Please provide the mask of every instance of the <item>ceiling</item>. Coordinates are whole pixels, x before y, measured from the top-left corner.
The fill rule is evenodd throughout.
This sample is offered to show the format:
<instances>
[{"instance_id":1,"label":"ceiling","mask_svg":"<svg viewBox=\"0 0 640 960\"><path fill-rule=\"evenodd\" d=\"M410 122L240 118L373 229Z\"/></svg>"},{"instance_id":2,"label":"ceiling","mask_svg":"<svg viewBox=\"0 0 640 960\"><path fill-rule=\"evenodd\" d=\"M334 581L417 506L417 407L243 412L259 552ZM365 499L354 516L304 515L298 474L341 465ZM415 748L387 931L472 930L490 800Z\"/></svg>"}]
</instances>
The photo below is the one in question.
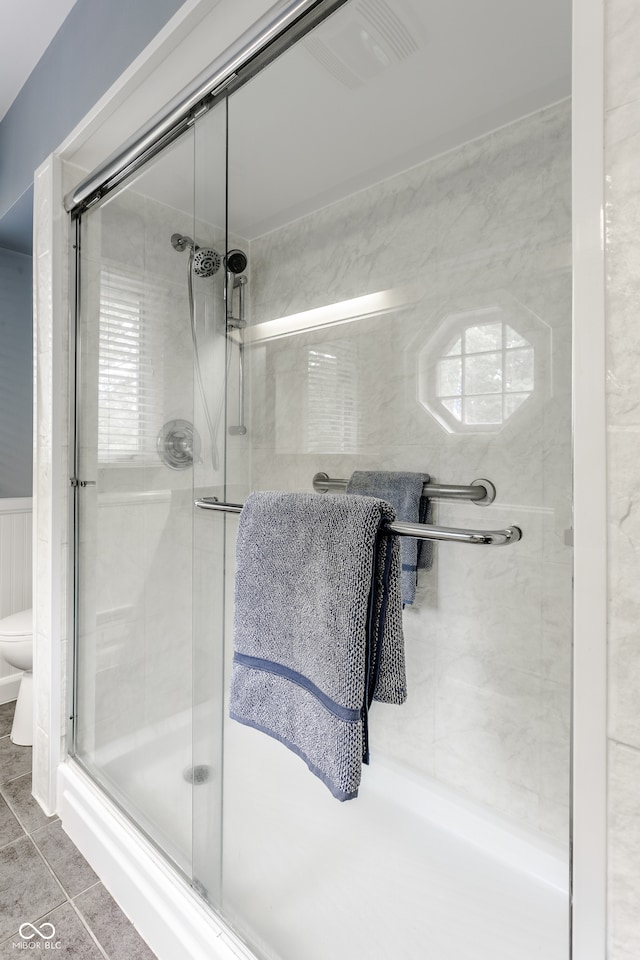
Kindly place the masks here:
<instances>
[{"instance_id":1,"label":"ceiling","mask_svg":"<svg viewBox=\"0 0 640 960\"><path fill-rule=\"evenodd\" d=\"M10 106L77 0L4 0L0 0L0 22L2 26L0 33L0 121L4 117Z\"/></svg>"}]
</instances>

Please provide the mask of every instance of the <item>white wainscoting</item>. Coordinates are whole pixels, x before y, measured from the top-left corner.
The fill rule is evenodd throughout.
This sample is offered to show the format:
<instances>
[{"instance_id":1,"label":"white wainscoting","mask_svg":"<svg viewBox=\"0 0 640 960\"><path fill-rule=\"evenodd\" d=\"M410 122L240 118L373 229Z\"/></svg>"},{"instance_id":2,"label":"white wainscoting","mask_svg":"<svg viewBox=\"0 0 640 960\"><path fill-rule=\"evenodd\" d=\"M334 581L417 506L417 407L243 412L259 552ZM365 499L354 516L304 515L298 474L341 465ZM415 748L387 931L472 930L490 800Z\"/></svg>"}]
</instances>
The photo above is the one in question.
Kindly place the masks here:
<instances>
[{"instance_id":1,"label":"white wainscoting","mask_svg":"<svg viewBox=\"0 0 640 960\"><path fill-rule=\"evenodd\" d=\"M0 619L27 608L32 605L32 498L7 499L0 499ZM0 703L8 702L17 696L21 673L12 669L0 656Z\"/></svg>"}]
</instances>

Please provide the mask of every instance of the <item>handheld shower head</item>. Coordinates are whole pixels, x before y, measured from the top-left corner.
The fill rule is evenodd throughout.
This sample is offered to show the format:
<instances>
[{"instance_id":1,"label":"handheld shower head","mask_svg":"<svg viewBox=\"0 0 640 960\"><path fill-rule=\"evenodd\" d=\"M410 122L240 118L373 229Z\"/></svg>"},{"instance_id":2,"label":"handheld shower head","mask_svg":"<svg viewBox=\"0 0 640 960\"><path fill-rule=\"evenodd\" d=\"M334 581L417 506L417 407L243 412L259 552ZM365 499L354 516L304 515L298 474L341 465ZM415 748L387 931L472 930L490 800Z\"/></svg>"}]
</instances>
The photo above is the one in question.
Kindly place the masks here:
<instances>
[{"instance_id":1,"label":"handheld shower head","mask_svg":"<svg viewBox=\"0 0 640 960\"><path fill-rule=\"evenodd\" d=\"M233 274L240 274L246 269L248 261L247 255L241 249L233 249L228 251L224 261L226 269Z\"/></svg>"}]
</instances>

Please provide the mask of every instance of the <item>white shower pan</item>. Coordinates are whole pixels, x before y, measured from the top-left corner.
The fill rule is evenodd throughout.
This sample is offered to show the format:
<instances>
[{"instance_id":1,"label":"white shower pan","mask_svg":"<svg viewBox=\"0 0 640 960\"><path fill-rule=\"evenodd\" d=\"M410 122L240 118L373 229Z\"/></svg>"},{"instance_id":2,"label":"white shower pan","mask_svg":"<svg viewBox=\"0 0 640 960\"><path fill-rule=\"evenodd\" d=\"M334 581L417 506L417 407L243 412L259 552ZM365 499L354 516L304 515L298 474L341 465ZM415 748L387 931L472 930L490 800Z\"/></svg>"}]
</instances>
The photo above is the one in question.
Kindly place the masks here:
<instances>
[{"instance_id":1,"label":"white shower pan","mask_svg":"<svg viewBox=\"0 0 640 960\"><path fill-rule=\"evenodd\" d=\"M568 953L568 876L566 851L497 817L432 780L407 774L379 760L365 770L359 799L340 805L327 794L330 824L314 820L303 791L323 789L292 754L279 744L248 728L229 724L226 771L231 787L225 789L225 830L223 840L223 905L229 928L206 907L73 760L60 768L62 824L161 960L253 957L232 931L240 930L261 956L326 960L340 954L379 960L424 960L426 946L432 960L515 960L565 960ZM191 859L191 786L184 774L191 764L206 761L204 745L191 748L191 716L186 715L110 746L101 764L116 797L124 795L147 813L148 822L139 824L152 836L162 833L164 849L188 877ZM287 806L287 829L292 841L284 850L278 841L282 809L273 803L286 803L291 776L296 778L297 807ZM272 791L267 799L256 794L255 786L264 776L281 785L281 794ZM328 862L326 830L342 852L340 862ZM361 876L367 876L369 890L385 891L379 902L366 901ZM211 769L210 802L218 795L215 769ZM287 953L268 952L272 942L285 943ZM211 729L200 716L195 729ZM194 929L204 938L196 944Z\"/></svg>"}]
</instances>

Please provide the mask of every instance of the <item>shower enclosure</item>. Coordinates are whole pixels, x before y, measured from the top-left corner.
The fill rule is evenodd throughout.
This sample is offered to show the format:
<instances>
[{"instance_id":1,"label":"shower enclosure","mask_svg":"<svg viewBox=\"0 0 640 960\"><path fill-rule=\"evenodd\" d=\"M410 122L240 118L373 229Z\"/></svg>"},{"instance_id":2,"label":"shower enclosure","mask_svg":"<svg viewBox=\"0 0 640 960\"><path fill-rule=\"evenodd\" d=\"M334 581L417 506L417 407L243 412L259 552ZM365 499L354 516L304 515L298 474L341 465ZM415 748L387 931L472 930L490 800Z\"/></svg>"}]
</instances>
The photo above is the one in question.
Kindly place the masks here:
<instances>
[{"instance_id":1,"label":"shower enclosure","mask_svg":"<svg viewBox=\"0 0 640 960\"><path fill-rule=\"evenodd\" d=\"M289 37L276 39L268 63L214 93L162 150L75 205L76 305L75 596L74 756L88 773L259 958L326 960L332 957L569 960L569 747L572 569L571 405L570 6L564 3L474 5L350 0L315 6ZM432 478L431 526L463 533L433 543L432 569L420 571L415 602L403 611L409 697L403 707L375 704L370 717L371 758L357 799L340 805L284 746L229 719L227 701L233 646L234 553L238 519L232 508L254 490L324 491L337 496L354 470L426 471Z\"/></svg>"}]
</instances>

